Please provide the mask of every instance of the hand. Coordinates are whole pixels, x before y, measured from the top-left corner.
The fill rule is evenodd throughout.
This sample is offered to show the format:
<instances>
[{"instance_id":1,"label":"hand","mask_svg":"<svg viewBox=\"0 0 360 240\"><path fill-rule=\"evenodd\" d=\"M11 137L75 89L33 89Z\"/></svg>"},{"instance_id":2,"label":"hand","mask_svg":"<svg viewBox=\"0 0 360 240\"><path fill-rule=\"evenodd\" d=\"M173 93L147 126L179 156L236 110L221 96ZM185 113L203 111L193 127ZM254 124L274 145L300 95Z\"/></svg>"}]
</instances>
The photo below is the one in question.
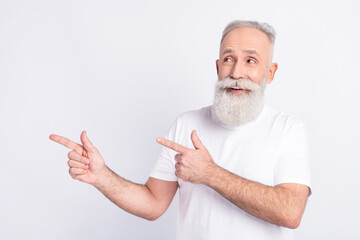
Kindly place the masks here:
<instances>
[{"instance_id":1,"label":"hand","mask_svg":"<svg viewBox=\"0 0 360 240\"><path fill-rule=\"evenodd\" d=\"M191 149L166 139L162 138L157 138L158 143L175 151L179 153L175 155L175 162L176 160L175 169L176 167L175 175L179 178L183 180L188 182L202 184L206 184L207 179L212 176L210 171L216 166L210 154L206 148L201 142L195 130L193 130L191 134L191 138L193 145L195 149Z\"/></svg>"},{"instance_id":2,"label":"hand","mask_svg":"<svg viewBox=\"0 0 360 240\"><path fill-rule=\"evenodd\" d=\"M80 138L83 145L81 145L61 136L53 134L48 137L52 140L72 150L68 154L69 159L68 164L70 168L69 172L72 178L80 181L94 185L99 179L102 173L104 173L107 168L105 165L104 161L97 149L92 144L87 136L86 131L83 131Z\"/></svg>"}]
</instances>

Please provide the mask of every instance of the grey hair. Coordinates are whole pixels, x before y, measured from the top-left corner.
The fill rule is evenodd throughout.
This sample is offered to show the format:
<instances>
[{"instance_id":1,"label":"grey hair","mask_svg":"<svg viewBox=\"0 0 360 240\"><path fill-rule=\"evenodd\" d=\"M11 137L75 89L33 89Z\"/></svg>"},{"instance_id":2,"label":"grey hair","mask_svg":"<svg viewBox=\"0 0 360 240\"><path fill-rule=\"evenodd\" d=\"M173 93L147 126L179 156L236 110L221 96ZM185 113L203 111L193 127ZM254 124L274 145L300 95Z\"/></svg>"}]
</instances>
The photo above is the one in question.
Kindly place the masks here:
<instances>
[{"instance_id":1,"label":"grey hair","mask_svg":"<svg viewBox=\"0 0 360 240\"><path fill-rule=\"evenodd\" d=\"M230 22L225 28L222 35L221 42L222 43L226 35L231 31L235 29L243 27L250 28L254 28L259 30L265 33L268 37L271 44L274 45L275 41L275 36L276 34L274 28L270 25L266 23L260 23L256 21L250 21L237 20Z\"/></svg>"}]
</instances>

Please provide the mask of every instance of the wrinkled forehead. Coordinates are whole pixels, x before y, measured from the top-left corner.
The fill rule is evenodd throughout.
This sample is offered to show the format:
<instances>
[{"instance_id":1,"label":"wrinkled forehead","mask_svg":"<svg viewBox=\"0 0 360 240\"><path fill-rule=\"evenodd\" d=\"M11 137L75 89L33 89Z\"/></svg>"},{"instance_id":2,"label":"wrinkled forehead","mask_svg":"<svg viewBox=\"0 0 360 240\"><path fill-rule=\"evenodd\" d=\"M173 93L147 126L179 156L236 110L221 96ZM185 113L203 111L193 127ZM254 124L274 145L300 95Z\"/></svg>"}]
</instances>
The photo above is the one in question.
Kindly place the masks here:
<instances>
[{"instance_id":1,"label":"wrinkled forehead","mask_svg":"<svg viewBox=\"0 0 360 240\"><path fill-rule=\"evenodd\" d=\"M232 30L225 36L220 46L220 57L224 52L228 52L231 50L236 52L237 50L246 51L256 51L259 55L263 55L267 56L271 55L272 51L272 45L267 35L259 29L246 27L241 27Z\"/></svg>"}]
</instances>

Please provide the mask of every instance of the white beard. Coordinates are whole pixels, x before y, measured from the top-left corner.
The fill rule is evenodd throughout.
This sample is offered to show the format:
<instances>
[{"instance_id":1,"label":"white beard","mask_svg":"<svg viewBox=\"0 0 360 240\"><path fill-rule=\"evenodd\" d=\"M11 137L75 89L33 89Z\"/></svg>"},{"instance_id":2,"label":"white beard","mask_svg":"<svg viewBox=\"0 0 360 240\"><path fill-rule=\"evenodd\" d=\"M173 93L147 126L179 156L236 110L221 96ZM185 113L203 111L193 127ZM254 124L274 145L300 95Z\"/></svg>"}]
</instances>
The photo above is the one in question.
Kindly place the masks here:
<instances>
[{"instance_id":1,"label":"white beard","mask_svg":"<svg viewBox=\"0 0 360 240\"><path fill-rule=\"evenodd\" d=\"M260 85L247 79L241 79L237 80L229 78L222 80L217 82L213 107L212 109L213 113L218 120L224 124L230 126L238 126L246 123L256 119L262 111L264 104L264 92L266 85L267 75ZM238 87L244 89L248 91L239 95L236 95L228 91L232 87Z\"/></svg>"}]
</instances>

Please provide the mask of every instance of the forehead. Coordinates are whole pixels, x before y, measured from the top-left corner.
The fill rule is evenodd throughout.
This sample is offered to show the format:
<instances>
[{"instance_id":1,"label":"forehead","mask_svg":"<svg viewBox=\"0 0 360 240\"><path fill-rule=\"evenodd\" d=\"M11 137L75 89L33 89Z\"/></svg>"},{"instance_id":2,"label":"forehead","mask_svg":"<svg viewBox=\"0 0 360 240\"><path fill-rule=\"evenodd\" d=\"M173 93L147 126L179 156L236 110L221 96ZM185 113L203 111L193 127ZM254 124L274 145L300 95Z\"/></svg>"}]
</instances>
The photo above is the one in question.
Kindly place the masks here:
<instances>
[{"instance_id":1,"label":"forehead","mask_svg":"<svg viewBox=\"0 0 360 240\"><path fill-rule=\"evenodd\" d=\"M229 52L229 50L236 51L234 52L241 51L256 51L260 55L269 55L271 50L271 44L269 39L267 35L263 32L255 28L240 27L242 28L237 28L231 31L226 35L221 44L220 49L220 56L225 52Z\"/></svg>"}]
</instances>

